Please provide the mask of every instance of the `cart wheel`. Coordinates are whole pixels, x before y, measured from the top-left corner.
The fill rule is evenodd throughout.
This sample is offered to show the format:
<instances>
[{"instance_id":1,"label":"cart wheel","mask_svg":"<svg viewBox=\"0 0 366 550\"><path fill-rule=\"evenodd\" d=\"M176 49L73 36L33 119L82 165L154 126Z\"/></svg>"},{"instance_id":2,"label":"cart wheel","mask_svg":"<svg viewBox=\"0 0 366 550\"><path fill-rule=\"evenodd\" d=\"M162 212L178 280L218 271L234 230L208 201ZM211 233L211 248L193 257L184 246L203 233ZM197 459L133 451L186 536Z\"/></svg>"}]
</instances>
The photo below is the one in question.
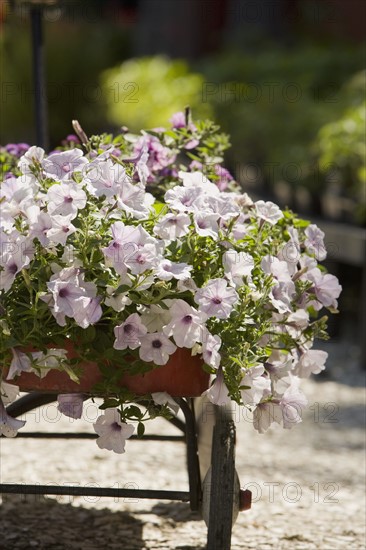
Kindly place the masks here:
<instances>
[{"instance_id":1,"label":"cart wheel","mask_svg":"<svg viewBox=\"0 0 366 550\"><path fill-rule=\"evenodd\" d=\"M205 396L194 399L194 408L196 421L197 437L200 471L201 480L204 480L211 465L211 461L213 438L213 434L216 421L217 407L210 402L206 396ZM219 408L227 421L232 420L233 416L233 412L231 408L223 406Z\"/></svg>"},{"instance_id":2,"label":"cart wheel","mask_svg":"<svg viewBox=\"0 0 366 550\"><path fill-rule=\"evenodd\" d=\"M237 517L239 509L240 485L237 473L235 469L235 426L232 419L222 407L215 407L216 423L213 432L211 460L211 465L205 477L202 488L203 492L202 513L208 528L208 550L231 550L231 535L232 527Z\"/></svg>"}]
</instances>

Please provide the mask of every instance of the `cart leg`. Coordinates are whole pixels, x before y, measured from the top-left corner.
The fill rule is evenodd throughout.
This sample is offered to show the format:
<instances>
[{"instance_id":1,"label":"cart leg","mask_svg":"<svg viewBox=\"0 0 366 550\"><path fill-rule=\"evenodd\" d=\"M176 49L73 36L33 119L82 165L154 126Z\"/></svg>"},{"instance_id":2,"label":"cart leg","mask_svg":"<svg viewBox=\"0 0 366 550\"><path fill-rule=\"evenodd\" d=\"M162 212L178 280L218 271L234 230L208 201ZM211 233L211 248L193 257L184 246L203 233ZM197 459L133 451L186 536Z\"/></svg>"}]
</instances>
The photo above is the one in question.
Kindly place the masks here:
<instances>
[{"instance_id":1,"label":"cart leg","mask_svg":"<svg viewBox=\"0 0 366 550\"><path fill-rule=\"evenodd\" d=\"M51 394L40 392L31 392L19 398L15 401L7 406L7 413L11 416L15 418L30 411L34 409L53 402L57 400L57 394Z\"/></svg>"},{"instance_id":2,"label":"cart leg","mask_svg":"<svg viewBox=\"0 0 366 550\"><path fill-rule=\"evenodd\" d=\"M211 469L207 475L211 477L209 491L204 491L204 498L209 493L209 508L208 537L207 550L230 550L231 546L231 536L233 520L233 507L234 503L239 497L239 483L235 469L235 426L233 420L228 417L224 408L216 407L216 422L213 434Z\"/></svg>"}]
</instances>

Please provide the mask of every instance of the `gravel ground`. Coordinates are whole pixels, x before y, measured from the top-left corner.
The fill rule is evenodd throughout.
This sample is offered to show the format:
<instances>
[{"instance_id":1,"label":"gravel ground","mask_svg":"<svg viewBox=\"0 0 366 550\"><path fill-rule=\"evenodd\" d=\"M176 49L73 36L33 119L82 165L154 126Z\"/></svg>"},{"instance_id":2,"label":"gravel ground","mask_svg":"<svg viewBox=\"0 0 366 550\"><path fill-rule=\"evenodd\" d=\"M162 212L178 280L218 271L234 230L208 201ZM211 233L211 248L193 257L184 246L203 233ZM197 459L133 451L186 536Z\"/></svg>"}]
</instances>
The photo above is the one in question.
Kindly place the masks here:
<instances>
[{"instance_id":1,"label":"gravel ground","mask_svg":"<svg viewBox=\"0 0 366 550\"><path fill-rule=\"evenodd\" d=\"M365 426L365 394L363 388L329 381L315 382L310 380L304 383L304 390L312 403L305 415L303 424L290 431L275 429L264 435L258 435L244 416L236 411L235 416L238 437L237 448L237 468L242 486L252 490L254 502L251 510L240 514L233 530L232 549L329 550L365 550L365 464L364 460ZM197 550L205 548L206 530L204 522L183 503L88 497L66 497L4 496L2 503L0 548L6 550L34 549L55 550L145 549L168 550ZM3 483L16 482L60 484L98 484L102 486L186 490L185 447L181 443L136 441L127 443L127 453L121 456L101 450L91 441L16 439L12 440L1 438L1 478ZM97 406L90 402L83 421L73 421L64 417L60 420L54 404L28 414L28 424L23 430L92 430L91 422L95 420ZM176 433L176 429L161 419L151 423L150 431L157 433Z\"/></svg>"}]
</instances>

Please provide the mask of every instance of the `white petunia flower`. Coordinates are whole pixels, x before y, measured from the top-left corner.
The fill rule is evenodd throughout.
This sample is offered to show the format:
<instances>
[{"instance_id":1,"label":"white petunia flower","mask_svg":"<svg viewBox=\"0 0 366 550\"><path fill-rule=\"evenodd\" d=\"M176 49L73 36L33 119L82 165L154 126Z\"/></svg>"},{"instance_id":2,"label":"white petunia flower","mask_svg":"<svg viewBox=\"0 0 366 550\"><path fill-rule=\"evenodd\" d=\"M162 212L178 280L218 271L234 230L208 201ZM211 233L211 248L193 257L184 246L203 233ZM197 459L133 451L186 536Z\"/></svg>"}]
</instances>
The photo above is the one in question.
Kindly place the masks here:
<instances>
[{"instance_id":1,"label":"white petunia flower","mask_svg":"<svg viewBox=\"0 0 366 550\"><path fill-rule=\"evenodd\" d=\"M199 187L184 187L176 186L172 189L168 190L165 194L164 200L173 210L177 210L179 212L194 212L196 208L195 208L194 204L198 197L203 194L203 190Z\"/></svg>"},{"instance_id":2,"label":"white petunia flower","mask_svg":"<svg viewBox=\"0 0 366 550\"><path fill-rule=\"evenodd\" d=\"M152 204L153 200L151 195L146 193L143 185L139 183L133 184L126 180L119 187L117 195L116 195L118 207L134 217L138 219L143 219L149 217L149 207Z\"/></svg>"},{"instance_id":3,"label":"white petunia flower","mask_svg":"<svg viewBox=\"0 0 366 550\"><path fill-rule=\"evenodd\" d=\"M200 189L207 194L212 196L216 196L220 195L220 191L216 184L210 182L208 178L203 173L199 171L189 172L180 171L178 174L179 178L183 181L183 186L190 189Z\"/></svg>"},{"instance_id":4,"label":"white petunia flower","mask_svg":"<svg viewBox=\"0 0 366 550\"><path fill-rule=\"evenodd\" d=\"M34 371L40 378L44 378L48 373L52 369L59 369L63 363L67 362L68 358L67 354L67 350L63 349L53 348L49 348L46 353L42 352L33 352L32 356L34 363L35 368L32 367Z\"/></svg>"},{"instance_id":5,"label":"white petunia flower","mask_svg":"<svg viewBox=\"0 0 366 550\"><path fill-rule=\"evenodd\" d=\"M111 159L107 159L104 161L98 161L96 160L91 163L84 181L90 193L97 197L105 196L107 199L116 195L117 195L120 185L126 181L130 182L130 178L128 177L124 168L119 163L113 163Z\"/></svg>"},{"instance_id":6,"label":"white petunia flower","mask_svg":"<svg viewBox=\"0 0 366 550\"><path fill-rule=\"evenodd\" d=\"M21 172L25 175L31 177L31 179L35 179L35 178L31 169L37 163L42 165L45 153L45 151L41 147L33 146L28 149L28 151L18 160L18 167Z\"/></svg>"},{"instance_id":7,"label":"white petunia flower","mask_svg":"<svg viewBox=\"0 0 366 550\"><path fill-rule=\"evenodd\" d=\"M197 286L194 280L190 277L187 278L182 280L178 280L177 287L178 291L181 292L189 291L193 293L197 291Z\"/></svg>"},{"instance_id":8,"label":"white petunia flower","mask_svg":"<svg viewBox=\"0 0 366 550\"><path fill-rule=\"evenodd\" d=\"M102 309L100 303L102 297L83 297L78 301L78 305L74 312L74 318L77 324L81 327L85 329L89 326L98 322L102 316Z\"/></svg>"},{"instance_id":9,"label":"white petunia flower","mask_svg":"<svg viewBox=\"0 0 366 550\"><path fill-rule=\"evenodd\" d=\"M130 298L128 297L127 293L122 293L114 295L116 288L111 286L107 286L106 290L108 295L105 299L104 302L108 307L112 307L115 311L120 312L124 310L126 306L130 305L132 302ZM131 282L128 278L128 285L131 286ZM126 282L124 281L119 284L126 284Z\"/></svg>"}]
</instances>

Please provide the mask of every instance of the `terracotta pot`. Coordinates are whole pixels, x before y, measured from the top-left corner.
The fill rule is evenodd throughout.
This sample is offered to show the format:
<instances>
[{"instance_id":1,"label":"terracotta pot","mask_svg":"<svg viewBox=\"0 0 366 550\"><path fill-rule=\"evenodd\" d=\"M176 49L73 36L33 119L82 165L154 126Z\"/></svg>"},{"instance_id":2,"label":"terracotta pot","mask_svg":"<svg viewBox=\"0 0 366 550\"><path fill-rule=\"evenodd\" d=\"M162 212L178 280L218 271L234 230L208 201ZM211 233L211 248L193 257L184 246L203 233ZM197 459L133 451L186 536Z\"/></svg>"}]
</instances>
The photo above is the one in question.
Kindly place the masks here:
<instances>
[{"instance_id":1,"label":"terracotta pot","mask_svg":"<svg viewBox=\"0 0 366 550\"><path fill-rule=\"evenodd\" d=\"M147 373L139 375L121 375L120 385L139 395L155 392L165 391L174 397L198 397L208 388L209 375L202 370L203 361L200 356L191 356L190 350L183 348L178 348L176 352L172 355L166 365L157 367ZM44 378L40 378L34 373L23 373L12 382L20 387L20 391L42 391L50 393L84 393L91 394L93 386L97 383L102 381L102 376L96 363L92 362L85 362L78 365L83 371L79 384L72 381L66 373L56 370L50 370ZM68 355L70 359L78 355L71 346L64 346L68 351Z\"/></svg>"}]
</instances>

